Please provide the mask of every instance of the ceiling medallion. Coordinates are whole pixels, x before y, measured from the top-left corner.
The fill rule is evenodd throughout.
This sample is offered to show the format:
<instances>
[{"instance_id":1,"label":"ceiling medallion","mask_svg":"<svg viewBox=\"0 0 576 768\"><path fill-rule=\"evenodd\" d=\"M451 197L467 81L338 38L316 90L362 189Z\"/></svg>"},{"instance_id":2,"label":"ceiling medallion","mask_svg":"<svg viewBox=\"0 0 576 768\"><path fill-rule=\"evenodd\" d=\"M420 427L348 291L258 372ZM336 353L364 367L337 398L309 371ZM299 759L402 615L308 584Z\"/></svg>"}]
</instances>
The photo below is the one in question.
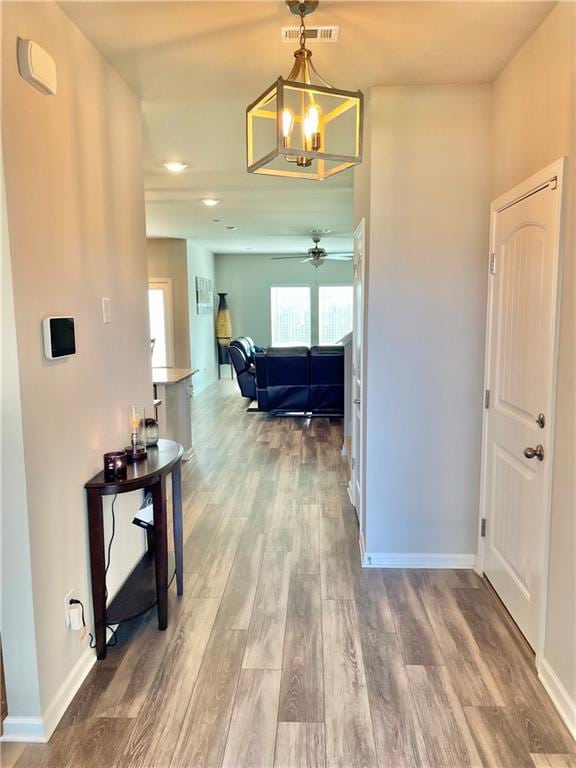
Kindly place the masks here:
<instances>
[{"instance_id":1,"label":"ceiling medallion","mask_svg":"<svg viewBox=\"0 0 576 768\"><path fill-rule=\"evenodd\" d=\"M299 1L287 0L289 10L300 17L300 47L294 52L295 62L287 78L279 77L246 111L247 159L248 172L275 176L323 180L360 163L362 158L363 94L359 91L352 92L334 88L319 75L312 61L312 52L306 48L305 16L317 9L318 0Z\"/></svg>"}]
</instances>

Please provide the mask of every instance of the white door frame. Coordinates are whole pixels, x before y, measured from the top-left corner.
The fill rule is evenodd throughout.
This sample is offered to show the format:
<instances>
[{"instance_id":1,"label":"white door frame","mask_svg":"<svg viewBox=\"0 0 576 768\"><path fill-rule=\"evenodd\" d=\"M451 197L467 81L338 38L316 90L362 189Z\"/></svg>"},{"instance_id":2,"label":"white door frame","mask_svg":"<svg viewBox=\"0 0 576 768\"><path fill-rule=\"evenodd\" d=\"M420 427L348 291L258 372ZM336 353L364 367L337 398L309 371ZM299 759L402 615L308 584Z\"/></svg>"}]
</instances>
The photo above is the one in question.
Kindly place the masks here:
<instances>
[{"instance_id":1,"label":"white door frame","mask_svg":"<svg viewBox=\"0 0 576 768\"><path fill-rule=\"evenodd\" d=\"M564 175L565 160L564 156L490 203L490 259L494 249L494 243L496 224L496 214L544 188L555 180L559 189L557 217L558 225L556 230L554 247L557 253L556 273L553 277L553 337L552 354L548 364L552 369L551 385L546 408L549 439L547 446L547 473L545 481L544 539L541 545L543 549L539 614L539 625L536 652L536 666L539 670L544 650L548 579L550 526L554 461L555 431L555 414L562 266L563 225ZM482 430L480 505L478 532L478 549L476 570L482 576L484 571L485 540L482 536L482 521L486 518L487 494L486 482L487 478L486 458L487 450L488 410L484 409ZM494 294L493 280L489 279L487 301L484 391L489 390L491 349L493 343L491 322Z\"/></svg>"},{"instance_id":2,"label":"white door frame","mask_svg":"<svg viewBox=\"0 0 576 768\"><path fill-rule=\"evenodd\" d=\"M362 347L359 359L361 388L359 405L361 432L358 447L360 458L360 463L354 451L355 443L355 425L356 419L353 400L355 389L354 351L355 343L356 320L355 311L353 320L352 359L351 372L352 376L350 393L351 403L351 468L354 461L349 486L349 496L357 514L359 526L359 540L362 562L364 562L365 546L364 534L365 522L365 452L364 448L365 428L365 384L364 380L366 339L365 325L366 289L365 279L366 268L365 219L362 218L354 233L354 252L357 247L356 243L360 241L362 245L361 276L363 309L362 314L363 321L362 336ZM359 484L360 498L357 498L356 489L356 468L359 462L361 473Z\"/></svg>"}]
</instances>

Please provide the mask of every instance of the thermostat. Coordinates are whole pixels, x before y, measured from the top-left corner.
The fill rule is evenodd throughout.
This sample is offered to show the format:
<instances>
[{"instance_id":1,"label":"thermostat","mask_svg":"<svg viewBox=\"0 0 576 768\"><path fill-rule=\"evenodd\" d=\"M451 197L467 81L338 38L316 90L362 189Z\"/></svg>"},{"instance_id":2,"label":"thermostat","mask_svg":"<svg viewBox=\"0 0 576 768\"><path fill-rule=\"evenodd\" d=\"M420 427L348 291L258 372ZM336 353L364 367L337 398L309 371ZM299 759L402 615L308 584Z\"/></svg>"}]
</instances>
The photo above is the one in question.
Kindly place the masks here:
<instances>
[{"instance_id":1,"label":"thermostat","mask_svg":"<svg viewBox=\"0 0 576 768\"><path fill-rule=\"evenodd\" d=\"M57 359L76 355L75 323L74 318L70 316L54 316L43 319L44 354L47 359Z\"/></svg>"}]
</instances>

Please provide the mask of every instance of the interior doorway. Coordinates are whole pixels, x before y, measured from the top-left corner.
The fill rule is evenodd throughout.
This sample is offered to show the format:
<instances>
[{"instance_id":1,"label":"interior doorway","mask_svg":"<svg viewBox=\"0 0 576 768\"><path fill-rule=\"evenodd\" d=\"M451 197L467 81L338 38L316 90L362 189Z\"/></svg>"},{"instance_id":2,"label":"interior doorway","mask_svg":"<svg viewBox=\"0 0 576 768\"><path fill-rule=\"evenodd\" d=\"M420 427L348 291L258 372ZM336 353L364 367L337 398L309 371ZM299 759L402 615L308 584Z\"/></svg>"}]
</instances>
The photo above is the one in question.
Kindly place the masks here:
<instances>
[{"instance_id":1,"label":"interior doorway","mask_svg":"<svg viewBox=\"0 0 576 768\"><path fill-rule=\"evenodd\" d=\"M150 278L148 291L149 307L150 334L152 346L152 367L174 367L174 340L172 282L171 278Z\"/></svg>"},{"instance_id":2,"label":"interior doorway","mask_svg":"<svg viewBox=\"0 0 576 768\"><path fill-rule=\"evenodd\" d=\"M352 367L352 439L350 496L358 516L360 542L363 556L365 549L365 527L363 489L363 410L362 405L363 385L364 289L365 265L365 221L362 219L354 234L353 314Z\"/></svg>"},{"instance_id":3,"label":"interior doorway","mask_svg":"<svg viewBox=\"0 0 576 768\"><path fill-rule=\"evenodd\" d=\"M488 300L484 422L483 430L480 563L482 569L537 655L542 642L551 483L553 463L554 401L556 360L563 161L559 161L496 200L491 206L491 238L490 279Z\"/></svg>"}]
</instances>

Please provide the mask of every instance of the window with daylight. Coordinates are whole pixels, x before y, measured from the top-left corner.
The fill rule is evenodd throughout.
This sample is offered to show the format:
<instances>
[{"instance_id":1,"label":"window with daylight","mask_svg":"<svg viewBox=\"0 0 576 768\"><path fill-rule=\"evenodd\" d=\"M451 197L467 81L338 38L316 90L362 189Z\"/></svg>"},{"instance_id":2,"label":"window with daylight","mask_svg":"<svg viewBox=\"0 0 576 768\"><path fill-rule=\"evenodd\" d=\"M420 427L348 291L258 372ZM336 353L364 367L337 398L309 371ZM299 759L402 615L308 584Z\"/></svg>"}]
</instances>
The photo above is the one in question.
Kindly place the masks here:
<instances>
[{"instance_id":1,"label":"window with daylight","mask_svg":"<svg viewBox=\"0 0 576 768\"><path fill-rule=\"evenodd\" d=\"M272 346L309 346L311 342L311 300L309 287L295 286L273 286L271 290L271 334Z\"/></svg>"},{"instance_id":2,"label":"window with daylight","mask_svg":"<svg viewBox=\"0 0 576 768\"><path fill-rule=\"evenodd\" d=\"M339 286L319 286L319 345L326 345L334 344L353 329L353 287L349 285Z\"/></svg>"}]
</instances>

